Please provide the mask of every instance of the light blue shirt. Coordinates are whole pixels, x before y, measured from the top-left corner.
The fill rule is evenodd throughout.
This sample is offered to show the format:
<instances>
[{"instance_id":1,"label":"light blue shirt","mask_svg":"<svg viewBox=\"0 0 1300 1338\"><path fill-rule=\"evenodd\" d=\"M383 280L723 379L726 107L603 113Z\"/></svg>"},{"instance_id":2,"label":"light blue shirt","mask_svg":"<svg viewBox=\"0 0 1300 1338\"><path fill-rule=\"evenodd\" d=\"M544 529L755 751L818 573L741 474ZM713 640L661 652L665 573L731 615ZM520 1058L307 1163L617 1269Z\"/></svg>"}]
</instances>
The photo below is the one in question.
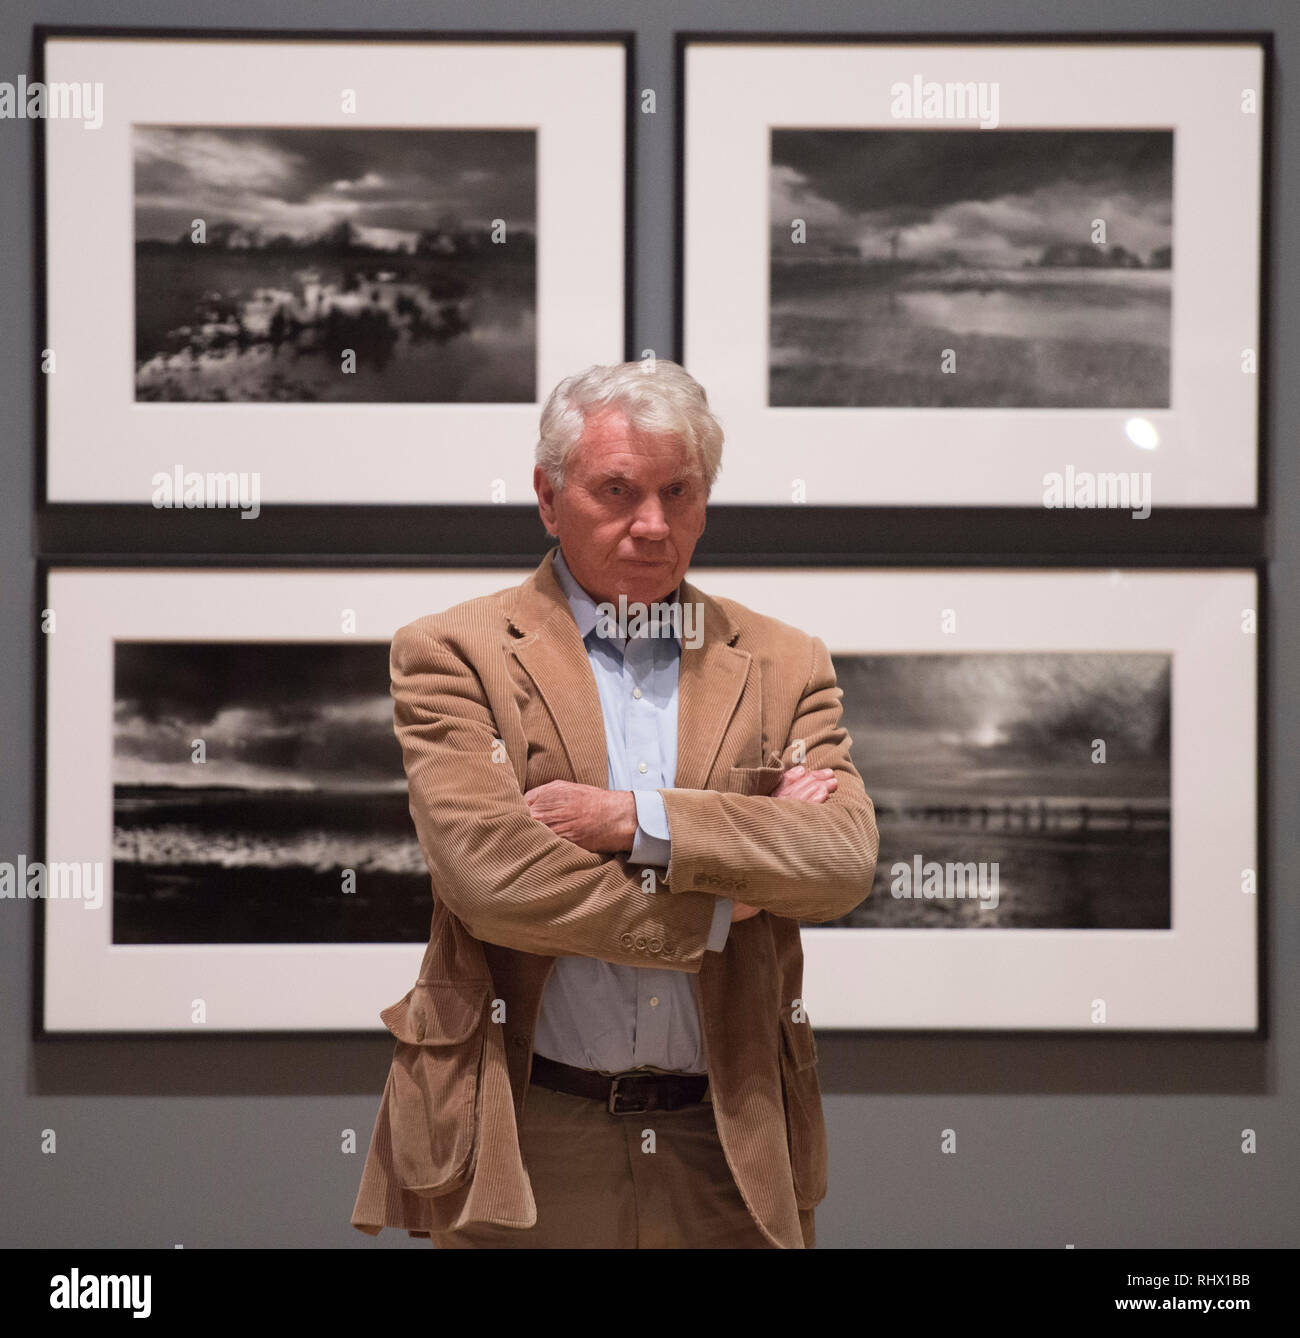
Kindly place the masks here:
<instances>
[{"instance_id":1,"label":"light blue shirt","mask_svg":"<svg viewBox=\"0 0 1300 1338\"><path fill-rule=\"evenodd\" d=\"M620 965L589 957L557 957L543 994L533 1047L538 1054L570 1065L610 1073L645 1067L692 1073L706 1073L694 975L660 968ZM601 703L608 757L608 789L634 792L638 826L629 858L632 863L667 868L672 844L664 802L657 790L673 787L676 772L678 689L681 647L677 637L644 634L626 638L601 634L598 605L574 579L559 551L553 566L586 647ZM718 897L707 948L723 951L731 922L732 900Z\"/></svg>"}]
</instances>

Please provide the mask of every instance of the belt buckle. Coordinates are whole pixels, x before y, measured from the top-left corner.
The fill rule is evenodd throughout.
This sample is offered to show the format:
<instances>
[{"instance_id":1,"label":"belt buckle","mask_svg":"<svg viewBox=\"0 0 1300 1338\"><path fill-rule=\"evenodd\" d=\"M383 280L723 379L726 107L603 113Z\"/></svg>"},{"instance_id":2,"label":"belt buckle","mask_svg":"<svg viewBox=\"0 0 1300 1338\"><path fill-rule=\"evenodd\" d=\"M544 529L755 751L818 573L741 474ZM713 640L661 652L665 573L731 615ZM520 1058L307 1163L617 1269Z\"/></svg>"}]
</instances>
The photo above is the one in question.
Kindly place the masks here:
<instances>
[{"instance_id":1,"label":"belt buckle","mask_svg":"<svg viewBox=\"0 0 1300 1338\"><path fill-rule=\"evenodd\" d=\"M644 1112L651 1109L646 1095L642 1095L640 1105L628 1105L618 1108L617 1104L620 1098L625 1095L619 1091L620 1083L626 1079L643 1080L647 1075L636 1073L627 1073L614 1076L611 1080L610 1092L607 1105L608 1111L611 1115L623 1113L633 1113ZM631 1100L637 1100L629 1096Z\"/></svg>"}]
</instances>

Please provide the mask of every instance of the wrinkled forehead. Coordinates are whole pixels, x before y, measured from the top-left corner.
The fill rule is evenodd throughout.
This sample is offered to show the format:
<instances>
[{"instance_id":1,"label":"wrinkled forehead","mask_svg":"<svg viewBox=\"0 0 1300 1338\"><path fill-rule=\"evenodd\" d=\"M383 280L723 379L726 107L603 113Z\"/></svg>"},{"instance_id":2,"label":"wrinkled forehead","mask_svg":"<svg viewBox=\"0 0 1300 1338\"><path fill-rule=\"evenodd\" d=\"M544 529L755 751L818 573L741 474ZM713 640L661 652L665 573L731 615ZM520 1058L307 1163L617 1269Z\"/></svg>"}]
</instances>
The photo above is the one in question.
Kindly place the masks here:
<instances>
[{"instance_id":1,"label":"wrinkled forehead","mask_svg":"<svg viewBox=\"0 0 1300 1338\"><path fill-rule=\"evenodd\" d=\"M573 448L569 465L586 476L614 472L629 476L674 476L701 473L700 461L688 438L677 432L651 432L640 429L630 423L623 411L615 406L607 406L587 416L582 435Z\"/></svg>"}]
</instances>

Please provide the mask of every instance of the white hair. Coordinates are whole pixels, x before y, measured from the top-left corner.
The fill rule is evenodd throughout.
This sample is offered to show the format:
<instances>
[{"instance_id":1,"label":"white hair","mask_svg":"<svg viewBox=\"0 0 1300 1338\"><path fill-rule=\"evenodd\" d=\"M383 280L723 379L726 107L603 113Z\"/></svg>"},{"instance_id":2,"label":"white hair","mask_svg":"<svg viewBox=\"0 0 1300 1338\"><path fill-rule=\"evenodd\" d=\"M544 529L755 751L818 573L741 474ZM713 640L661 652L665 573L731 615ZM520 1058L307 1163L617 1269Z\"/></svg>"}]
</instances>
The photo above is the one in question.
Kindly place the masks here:
<instances>
[{"instance_id":1,"label":"white hair","mask_svg":"<svg viewBox=\"0 0 1300 1338\"><path fill-rule=\"evenodd\" d=\"M671 435L683 439L692 451L710 491L720 468L724 430L709 408L704 388L678 364L665 358L608 365L595 365L558 383L542 410L535 460L557 490L563 488L567 458L582 437L588 416L612 405L622 411L633 430L650 435Z\"/></svg>"}]
</instances>

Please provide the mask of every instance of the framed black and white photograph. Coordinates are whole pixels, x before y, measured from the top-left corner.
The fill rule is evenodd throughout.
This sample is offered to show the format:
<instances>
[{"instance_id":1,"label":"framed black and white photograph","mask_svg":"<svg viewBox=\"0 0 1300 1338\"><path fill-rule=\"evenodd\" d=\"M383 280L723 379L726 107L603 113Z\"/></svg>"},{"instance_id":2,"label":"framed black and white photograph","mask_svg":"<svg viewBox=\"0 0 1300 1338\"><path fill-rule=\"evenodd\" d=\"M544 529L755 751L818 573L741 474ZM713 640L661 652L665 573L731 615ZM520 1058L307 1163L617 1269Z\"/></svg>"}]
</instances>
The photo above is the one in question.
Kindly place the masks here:
<instances>
[{"instance_id":1,"label":"framed black and white photograph","mask_svg":"<svg viewBox=\"0 0 1300 1338\"><path fill-rule=\"evenodd\" d=\"M536 130L254 128L211 126L135 126L134 130L136 402L313 404L318 403L533 404L537 399ZM505 245L494 245L491 219L498 210L510 216ZM349 348L355 358L352 372L341 374ZM191 222L198 208L203 234Z\"/></svg>"},{"instance_id":2,"label":"framed black and white photograph","mask_svg":"<svg viewBox=\"0 0 1300 1338\"><path fill-rule=\"evenodd\" d=\"M808 1009L819 1027L895 1030L1254 1031L1258 1025L1257 918L1257 580L1249 570L823 570L713 573L700 583L821 637L833 654L853 760L876 807L880 846L872 892L841 922L802 928Z\"/></svg>"},{"instance_id":3,"label":"framed black and white photograph","mask_svg":"<svg viewBox=\"0 0 1300 1338\"><path fill-rule=\"evenodd\" d=\"M46 80L99 91L92 121L52 118L43 126L47 501L219 505L212 497L184 497L190 480L234 479L261 504L462 504L525 500L531 493L531 445L541 401L561 377L590 364L624 359L629 327L628 125L629 38L468 37L456 40L48 35L42 47Z\"/></svg>"},{"instance_id":4,"label":"framed black and white photograph","mask_svg":"<svg viewBox=\"0 0 1300 1338\"><path fill-rule=\"evenodd\" d=\"M833 654L854 761L875 804L881 844L874 885L840 922L803 926L807 1007L819 1028L889 1031L1253 1031L1258 1027L1257 728L1257 580L1254 570L700 569L692 581L821 637ZM520 582L527 570L205 570L52 567L44 602L56 620L46 638L45 865L78 872L85 895L46 899L43 1004L46 1031L196 1031L195 1000L203 1000L202 1031L365 1031L415 971L428 934L430 885L411 821L388 688L387 644L397 628L421 615Z\"/></svg>"},{"instance_id":5,"label":"framed black and white photograph","mask_svg":"<svg viewBox=\"0 0 1300 1338\"><path fill-rule=\"evenodd\" d=\"M746 469L721 474L715 498L731 503L953 506L1153 506L1254 508L1257 504L1261 240L1266 103L1264 44L1250 38L1195 41L755 41L685 36L678 40L682 107L680 354L746 453Z\"/></svg>"},{"instance_id":6,"label":"framed black and white photograph","mask_svg":"<svg viewBox=\"0 0 1300 1338\"><path fill-rule=\"evenodd\" d=\"M528 571L423 572L53 569L46 599L57 621L47 644L47 864L75 865L99 895L46 900L45 1025L48 1030L193 1031L192 1000L204 999L206 1031L371 1030L394 985L415 973L430 931L430 883L411 820L389 689L388 644L397 629L417 617L521 581Z\"/></svg>"}]
</instances>

